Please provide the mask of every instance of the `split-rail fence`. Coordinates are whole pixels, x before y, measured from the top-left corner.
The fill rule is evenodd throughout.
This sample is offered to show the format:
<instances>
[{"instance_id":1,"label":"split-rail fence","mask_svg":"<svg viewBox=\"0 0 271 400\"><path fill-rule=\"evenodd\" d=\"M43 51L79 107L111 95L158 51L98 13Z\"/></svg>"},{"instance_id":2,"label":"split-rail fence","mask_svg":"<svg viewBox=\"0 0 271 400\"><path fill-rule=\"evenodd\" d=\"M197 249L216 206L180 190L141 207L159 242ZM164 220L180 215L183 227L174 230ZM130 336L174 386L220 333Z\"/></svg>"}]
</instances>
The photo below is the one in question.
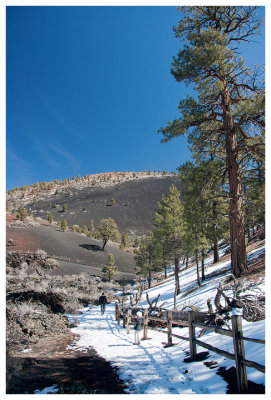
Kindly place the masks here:
<instances>
[{"instance_id":1,"label":"split-rail fence","mask_svg":"<svg viewBox=\"0 0 271 400\"><path fill-rule=\"evenodd\" d=\"M152 315L145 307L143 315L143 335L142 340L148 340L148 328L162 333L167 334L167 342L166 346L173 346L173 337L175 337L189 342L190 354L190 361L197 361L197 346L199 346L223 356L234 361L236 366L236 371L237 385L239 393L248 393L248 384L246 367L252 367L265 374L265 366L252 361L247 360L245 357L244 340L261 344L265 344L265 340L249 338L243 336L242 319L242 315L232 315L231 318L232 329L226 329L213 325L209 325L203 322L206 316L206 313L190 311L186 312L167 310L160 313L160 316ZM195 332L195 328L212 331L222 335L232 337L233 343L234 353L219 349L196 338ZM115 316L119 325L121 317L123 321L123 328L127 328L127 333L130 333L130 328L132 321L132 317L140 308L125 307L123 300L121 306L117 301L115 304ZM188 337L175 334L171 331L173 326L187 327L189 332ZM161 327L152 326L156 321ZM161 328L162 325L165 329Z\"/></svg>"}]
</instances>

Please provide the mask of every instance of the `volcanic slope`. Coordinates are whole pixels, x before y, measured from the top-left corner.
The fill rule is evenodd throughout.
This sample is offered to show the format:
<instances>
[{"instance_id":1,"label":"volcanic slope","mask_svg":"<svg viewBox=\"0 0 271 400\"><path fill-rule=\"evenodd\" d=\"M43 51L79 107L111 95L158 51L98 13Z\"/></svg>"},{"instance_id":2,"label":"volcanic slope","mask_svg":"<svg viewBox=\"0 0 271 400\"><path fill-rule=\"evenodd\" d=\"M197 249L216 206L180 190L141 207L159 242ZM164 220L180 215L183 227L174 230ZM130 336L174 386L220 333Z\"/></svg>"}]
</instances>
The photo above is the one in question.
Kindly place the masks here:
<instances>
[{"instance_id":1,"label":"volcanic slope","mask_svg":"<svg viewBox=\"0 0 271 400\"><path fill-rule=\"evenodd\" d=\"M107 264L109 252L113 254L118 271L130 274L135 274L135 264L134 255L126 251L120 250L116 244L109 242L106 246L104 251L100 251L101 243L84 235L68 231L63 232L56 224L49 225L41 221L35 225L28 224L27 222L17 227L15 223L7 225L7 230L6 235L7 241L12 238L13 242L13 247L7 246L7 251L35 251L39 249L46 251L49 256L53 256L57 258L61 257L65 260L70 259L71 263L64 263L60 261L62 268L54 272L57 274L87 272L91 272L87 266L94 267L93 273L96 274L95 269L100 269Z\"/></svg>"},{"instance_id":2,"label":"volcanic slope","mask_svg":"<svg viewBox=\"0 0 271 400\"><path fill-rule=\"evenodd\" d=\"M136 180L131 180L113 185L103 187L90 185L82 188L67 187L63 190L59 191L55 194L39 199L35 202L26 206L28 212L33 212L35 216L42 218L46 220L51 213L55 221L59 221L65 217L69 227L73 225L85 226L89 227L92 223L96 227L101 219L110 217L115 220L121 233L128 232L132 237L145 235L148 230L152 228L152 221L154 217L158 201L160 201L163 194L168 194L170 186L173 184L180 190L180 181L178 177L173 175L169 176L149 177L148 178ZM63 205L66 205L67 210L63 212Z\"/></svg>"}]
</instances>

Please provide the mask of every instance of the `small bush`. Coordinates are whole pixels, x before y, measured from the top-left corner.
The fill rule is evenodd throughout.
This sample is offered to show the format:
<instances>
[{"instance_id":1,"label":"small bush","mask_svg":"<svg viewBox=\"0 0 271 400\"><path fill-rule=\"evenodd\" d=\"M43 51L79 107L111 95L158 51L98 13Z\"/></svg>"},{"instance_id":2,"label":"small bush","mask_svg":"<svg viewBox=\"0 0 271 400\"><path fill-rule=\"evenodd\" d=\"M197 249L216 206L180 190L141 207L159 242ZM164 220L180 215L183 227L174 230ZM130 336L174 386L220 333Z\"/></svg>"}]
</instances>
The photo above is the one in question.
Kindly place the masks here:
<instances>
[{"instance_id":1,"label":"small bush","mask_svg":"<svg viewBox=\"0 0 271 400\"><path fill-rule=\"evenodd\" d=\"M37 313L37 306L33 304L29 301L30 302L26 302L18 303L14 306L13 311L18 318L22 318L26 316L27 315L33 315L36 311Z\"/></svg>"},{"instance_id":2,"label":"small bush","mask_svg":"<svg viewBox=\"0 0 271 400\"><path fill-rule=\"evenodd\" d=\"M49 268L54 269L59 268L60 266L60 265L56 260L51 258L47 258L47 260L46 261L49 267Z\"/></svg>"},{"instance_id":3,"label":"small bush","mask_svg":"<svg viewBox=\"0 0 271 400\"><path fill-rule=\"evenodd\" d=\"M47 256L47 253L45 251L38 249L35 254L38 259L45 260Z\"/></svg>"}]
</instances>

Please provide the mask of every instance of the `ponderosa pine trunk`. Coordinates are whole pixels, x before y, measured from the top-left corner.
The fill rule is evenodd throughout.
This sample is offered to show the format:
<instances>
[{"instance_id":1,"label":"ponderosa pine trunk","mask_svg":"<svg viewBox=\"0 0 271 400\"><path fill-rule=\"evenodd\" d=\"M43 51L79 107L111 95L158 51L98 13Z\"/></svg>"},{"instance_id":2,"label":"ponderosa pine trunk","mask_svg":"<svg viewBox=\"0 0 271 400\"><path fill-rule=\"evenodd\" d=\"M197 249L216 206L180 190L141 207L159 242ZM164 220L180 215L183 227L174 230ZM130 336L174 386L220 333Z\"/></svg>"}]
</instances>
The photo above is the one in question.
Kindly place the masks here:
<instances>
[{"instance_id":1,"label":"ponderosa pine trunk","mask_svg":"<svg viewBox=\"0 0 271 400\"><path fill-rule=\"evenodd\" d=\"M151 269L149 269L148 274L149 275L148 278L148 288L151 288Z\"/></svg>"},{"instance_id":2,"label":"ponderosa pine trunk","mask_svg":"<svg viewBox=\"0 0 271 400\"><path fill-rule=\"evenodd\" d=\"M214 237L213 249L214 253L213 254L213 263L217 263L219 260L218 242L218 237L217 239L216 233ZM216 231L216 226L215 229Z\"/></svg>"},{"instance_id":3,"label":"ponderosa pine trunk","mask_svg":"<svg viewBox=\"0 0 271 400\"><path fill-rule=\"evenodd\" d=\"M200 287L201 285L199 271L198 256L198 252L197 248L195 252L196 266L197 278L198 286Z\"/></svg>"},{"instance_id":4,"label":"ponderosa pine trunk","mask_svg":"<svg viewBox=\"0 0 271 400\"><path fill-rule=\"evenodd\" d=\"M229 194L230 198L229 211L230 233L231 251L231 269L234 276L239 277L244 274L247 270L246 249L245 242L244 219L242 207L241 182L238 161L238 152L236 132L234 126L232 112L232 107L227 85L226 83L224 86L225 89L222 100L224 129L226 142L226 163L229 180Z\"/></svg>"},{"instance_id":5,"label":"ponderosa pine trunk","mask_svg":"<svg viewBox=\"0 0 271 400\"><path fill-rule=\"evenodd\" d=\"M201 265L202 273L202 281L206 280L205 279L205 252L203 247L202 252L202 261Z\"/></svg>"},{"instance_id":6,"label":"ponderosa pine trunk","mask_svg":"<svg viewBox=\"0 0 271 400\"><path fill-rule=\"evenodd\" d=\"M217 230L217 225L218 224L214 223L213 230L214 230L213 245L213 263L215 263L219 261L218 243ZM216 221L217 217L217 202L214 201L213 204L213 211L212 209L213 215L213 220Z\"/></svg>"},{"instance_id":7,"label":"ponderosa pine trunk","mask_svg":"<svg viewBox=\"0 0 271 400\"><path fill-rule=\"evenodd\" d=\"M164 272L165 280L167 277L167 262L164 256L163 258L163 264Z\"/></svg>"},{"instance_id":8,"label":"ponderosa pine trunk","mask_svg":"<svg viewBox=\"0 0 271 400\"><path fill-rule=\"evenodd\" d=\"M174 271L175 277L175 281L176 293L177 295L180 294L180 290L179 275L179 257L177 256L175 256L175 267Z\"/></svg>"}]
</instances>

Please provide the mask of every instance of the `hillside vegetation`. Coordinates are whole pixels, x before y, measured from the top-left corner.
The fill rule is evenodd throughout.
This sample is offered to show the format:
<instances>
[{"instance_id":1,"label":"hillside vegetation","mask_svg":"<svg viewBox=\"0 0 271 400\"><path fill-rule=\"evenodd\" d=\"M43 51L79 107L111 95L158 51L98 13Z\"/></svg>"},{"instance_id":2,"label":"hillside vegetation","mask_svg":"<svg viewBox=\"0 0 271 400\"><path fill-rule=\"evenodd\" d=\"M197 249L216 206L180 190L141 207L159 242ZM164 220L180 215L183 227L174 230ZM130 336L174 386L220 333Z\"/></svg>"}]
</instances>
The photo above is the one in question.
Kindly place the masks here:
<instances>
[{"instance_id":1,"label":"hillside vegetation","mask_svg":"<svg viewBox=\"0 0 271 400\"><path fill-rule=\"evenodd\" d=\"M25 207L29 214L47 220L50 214L55 222L65 218L69 227L74 226L87 227L92 230L102 218L112 217L116 222L121 233L127 232L131 237L143 236L152 226L152 221L157 203L163 194L167 193L172 183L180 188L180 182L175 173L145 172L112 173L92 175L59 181L44 182L13 189L7 192L7 210L11 212L17 212L20 207Z\"/></svg>"}]
</instances>

